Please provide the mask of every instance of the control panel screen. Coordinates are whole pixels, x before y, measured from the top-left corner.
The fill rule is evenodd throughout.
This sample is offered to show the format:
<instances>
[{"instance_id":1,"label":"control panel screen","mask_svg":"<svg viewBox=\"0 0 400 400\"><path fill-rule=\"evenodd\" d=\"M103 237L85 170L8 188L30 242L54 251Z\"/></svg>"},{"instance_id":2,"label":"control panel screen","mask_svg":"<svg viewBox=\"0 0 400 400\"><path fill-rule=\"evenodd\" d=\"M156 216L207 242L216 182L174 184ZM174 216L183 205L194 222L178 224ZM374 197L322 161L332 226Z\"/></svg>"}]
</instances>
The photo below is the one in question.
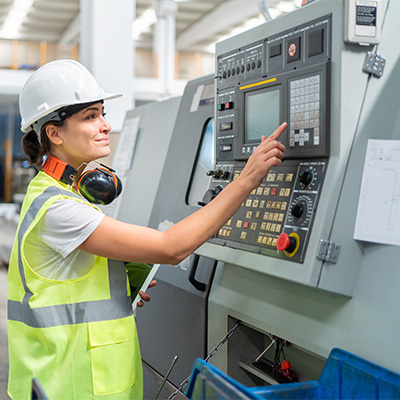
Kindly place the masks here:
<instances>
[{"instance_id":1,"label":"control panel screen","mask_svg":"<svg viewBox=\"0 0 400 400\"><path fill-rule=\"evenodd\" d=\"M247 92L245 102L246 106L245 113L245 143L261 142L261 135L268 135L274 131L279 124L280 106L280 88L272 90L264 91L257 91Z\"/></svg>"}]
</instances>

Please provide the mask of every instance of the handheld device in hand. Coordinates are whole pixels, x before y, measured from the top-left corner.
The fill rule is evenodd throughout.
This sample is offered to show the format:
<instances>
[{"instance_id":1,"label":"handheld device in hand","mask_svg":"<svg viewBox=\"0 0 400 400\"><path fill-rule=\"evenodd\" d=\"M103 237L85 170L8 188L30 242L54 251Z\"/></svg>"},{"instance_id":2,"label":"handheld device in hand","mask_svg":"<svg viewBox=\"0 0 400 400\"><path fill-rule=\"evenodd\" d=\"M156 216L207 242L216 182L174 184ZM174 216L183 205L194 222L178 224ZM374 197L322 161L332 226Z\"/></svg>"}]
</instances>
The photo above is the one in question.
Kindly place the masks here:
<instances>
[{"instance_id":1,"label":"handheld device in hand","mask_svg":"<svg viewBox=\"0 0 400 400\"><path fill-rule=\"evenodd\" d=\"M129 263L125 265L129 279L131 291L132 307L134 311L137 306L137 302L141 300L139 293L141 291L145 291L147 290L157 271L160 266L160 264L151 265L142 263Z\"/></svg>"}]
</instances>

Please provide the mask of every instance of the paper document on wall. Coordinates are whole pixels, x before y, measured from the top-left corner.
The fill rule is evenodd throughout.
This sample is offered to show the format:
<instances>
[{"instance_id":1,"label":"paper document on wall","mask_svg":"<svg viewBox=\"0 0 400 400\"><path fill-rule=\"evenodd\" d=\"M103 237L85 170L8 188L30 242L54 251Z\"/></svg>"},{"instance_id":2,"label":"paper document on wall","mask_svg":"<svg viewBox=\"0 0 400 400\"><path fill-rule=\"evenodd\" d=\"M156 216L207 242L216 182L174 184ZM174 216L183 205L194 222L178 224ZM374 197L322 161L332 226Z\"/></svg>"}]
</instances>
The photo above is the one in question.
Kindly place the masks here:
<instances>
[{"instance_id":1,"label":"paper document on wall","mask_svg":"<svg viewBox=\"0 0 400 400\"><path fill-rule=\"evenodd\" d=\"M112 168L115 169L118 176L124 176L131 167L134 150L136 143L137 136L139 128L139 124L140 118L138 117L133 118L127 118L125 121L124 126L120 134L116 148L113 158L112 164Z\"/></svg>"},{"instance_id":2,"label":"paper document on wall","mask_svg":"<svg viewBox=\"0 0 400 400\"><path fill-rule=\"evenodd\" d=\"M126 119L122 130L118 139L118 142L115 150L111 167L114 169L122 184L122 192L127 181L127 174L131 167L135 147L139 128L140 117L135 117ZM121 195L114 200L110 205L100 206L105 215L113 218L117 218L121 202L123 196Z\"/></svg>"},{"instance_id":3,"label":"paper document on wall","mask_svg":"<svg viewBox=\"0 0 400 400\"><path fill-rule=\"evenodd\" d=\"M365 160L355 228L354 235L354 239L371 242L395 245L400 245L400 140L369 140Z\"/></svg>"}]
</instances>

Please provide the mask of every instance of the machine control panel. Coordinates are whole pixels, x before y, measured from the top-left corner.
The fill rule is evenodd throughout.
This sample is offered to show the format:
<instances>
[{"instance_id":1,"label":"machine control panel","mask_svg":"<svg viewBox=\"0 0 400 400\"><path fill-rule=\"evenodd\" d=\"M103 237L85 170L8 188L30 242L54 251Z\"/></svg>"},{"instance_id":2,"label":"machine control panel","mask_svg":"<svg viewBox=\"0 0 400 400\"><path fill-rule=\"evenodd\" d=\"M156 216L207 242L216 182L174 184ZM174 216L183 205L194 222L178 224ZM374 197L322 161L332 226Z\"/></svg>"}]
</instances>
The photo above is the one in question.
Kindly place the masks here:
<instances>
[{"instance_id":1,"label":"machine control panel","mask_svg":"<svg viewBox=\"0 0 400 400\"><path fill-rule=\"evenodd\" d=\"M288 258L292 261L303 262L315 211L324 179L327 164L327 160L317 160L298 162L293 160L270 170L260 187L253 191L237 212L219 231L210 241L222 245L280 258ZM230 181L213 178L209 192L205 194L203 200L205 204L212 200ZM239 175L243 167L235 166L233 173L233 180ZM224 164L217 164L217 168L224 169Z\"/></svg>"},{"instance_id":2,"label":"machine control panel","mask_svg":"<svg viewBox=\"0 0 400 400\"><path fill-rule=\"evenodd\" d=\"M246 162L260 142L262 136L272 133L281 122L288 121L288 126L280 139L286 147L284 164L270 170L261 186L252 193L235 214L209 242L301 263L304 261L313 221L321 191L329 158L329 137L331 26L331 15L327 15L302 25L297 26L222 54L217 53L216 62L218 77L216 84L216 164L214 170L210 171L211 183L200 204L205 205L221 192L228 183L239 175Z\"/></svg>"}]
</instances>

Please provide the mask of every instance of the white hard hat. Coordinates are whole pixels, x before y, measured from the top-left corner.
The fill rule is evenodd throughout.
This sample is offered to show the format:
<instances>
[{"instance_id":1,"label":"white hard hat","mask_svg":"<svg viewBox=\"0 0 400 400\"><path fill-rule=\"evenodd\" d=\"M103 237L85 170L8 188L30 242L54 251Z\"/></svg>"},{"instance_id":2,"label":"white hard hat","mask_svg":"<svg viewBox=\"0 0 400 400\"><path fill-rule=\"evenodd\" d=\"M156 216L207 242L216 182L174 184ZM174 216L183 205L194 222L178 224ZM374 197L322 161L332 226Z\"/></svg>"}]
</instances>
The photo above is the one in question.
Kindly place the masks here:
<instances>
[{"instance_id":1,"label":"white hard hat","mask_svg":"<svg viewBox=\"0 0 400 400\"><path fill-rule=\"evenodd\" d=\"M40 128L47 122L51 120L60 120L57 115L53 116L54 112L66 106L90 103L103 100L116 98L122 96L121 94L112 94L106 93L98 84L93 76L83 65L76 61L64 59L50 62L42 66L30 76L23 87L19 97L19 105L21 117L21 130L25 133L33 129L40 135ZM36 122L40 126L30 127Z\"/></svg>"}]
</instances>

